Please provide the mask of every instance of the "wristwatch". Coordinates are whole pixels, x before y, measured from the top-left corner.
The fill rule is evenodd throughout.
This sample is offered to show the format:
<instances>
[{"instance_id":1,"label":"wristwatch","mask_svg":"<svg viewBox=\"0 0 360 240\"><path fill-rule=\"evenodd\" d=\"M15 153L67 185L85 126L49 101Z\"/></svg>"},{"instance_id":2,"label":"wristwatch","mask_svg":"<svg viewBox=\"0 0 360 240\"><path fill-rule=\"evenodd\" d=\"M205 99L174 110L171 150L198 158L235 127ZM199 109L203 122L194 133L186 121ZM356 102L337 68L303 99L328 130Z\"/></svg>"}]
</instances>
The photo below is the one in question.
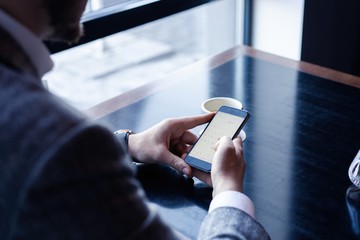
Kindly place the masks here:
<instances>
[{"instance_id":1,"label":"wristwatch","mask_svg":"<svg viewBox=\"0 0 360 240\"><path fill-rule=\"evenodd\" d=\"M126 148L127 151L128 149L128 143L129 135L133 133L134 132L128 129L120 129L116 131L115 130L114 135L115 135L120 139L125 142Z\"/></svg>"}]
</instances>

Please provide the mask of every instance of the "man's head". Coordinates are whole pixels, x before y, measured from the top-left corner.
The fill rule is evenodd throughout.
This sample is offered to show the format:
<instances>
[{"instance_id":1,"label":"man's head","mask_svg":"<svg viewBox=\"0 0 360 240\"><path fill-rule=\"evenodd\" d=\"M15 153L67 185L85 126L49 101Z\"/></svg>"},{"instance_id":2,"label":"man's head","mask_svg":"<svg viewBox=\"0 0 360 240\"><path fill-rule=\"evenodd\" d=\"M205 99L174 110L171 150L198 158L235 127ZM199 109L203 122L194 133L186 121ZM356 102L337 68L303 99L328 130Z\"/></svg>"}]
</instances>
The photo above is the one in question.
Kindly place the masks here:
<instances>
[{"instance_id":1,"label":"man's head","mask_svg":"<svg viewBox=\"0 0 360 240\"><path fill-rule=\"evenodd\" d=\"M83 33L83 29L80 23L80 19L83 12L85 8L87 0L42 0L45 8L49 15L49 22L51 30L48 36L46 36L46 39L56 41L64 41L70 43L77 42Z\"/></svg>"},{"instance_id":2,"label":"man's head","mask_svg":"<svg viewBox=\"0 0 360 240\"><path fill-rule=\"evenodd\" d=\"M41 38L56 41L62 41L70 43L76 42L81 36L83 31L80 23L80 19L85 8L87 0L0 0L0 8L2 9L15 18Z\"/></svg>"}]
</instances>

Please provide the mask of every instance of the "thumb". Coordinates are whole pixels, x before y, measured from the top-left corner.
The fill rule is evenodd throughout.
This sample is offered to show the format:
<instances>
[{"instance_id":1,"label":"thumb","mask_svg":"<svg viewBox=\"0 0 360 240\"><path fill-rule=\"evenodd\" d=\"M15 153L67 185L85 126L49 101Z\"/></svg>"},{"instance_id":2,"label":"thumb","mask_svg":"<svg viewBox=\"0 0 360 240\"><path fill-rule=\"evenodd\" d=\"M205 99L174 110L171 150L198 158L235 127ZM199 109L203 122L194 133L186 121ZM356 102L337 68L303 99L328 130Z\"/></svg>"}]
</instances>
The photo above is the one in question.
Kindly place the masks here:
<instances>
[{"instance_id":1,"label":"thumb","mask_svg":"<svg viewBox=\"0 0 360 240\"><path fill-rule=\"evenodd\" d=\"M232 142L231 138L227 136L224 136L220 138L214 146L214 149L217 151L221 151L224 149L222 148L228 147L232 145L233 145Z\"/></svg>"},{"instance_id":2,"label":"thumb","mask_svg":"<svg viewBox=\"0 0 360 240\"><path fill-rule=\"evenodd\" d=\"M213 160L213 167L216 168L220 167L222 164L222 162L226 161L226 157L229 150L230 149L233 147L232 141L230 137L225 136L221 138L220 139L214 146L216 149L215 154Z\"/></svg>"}]
</instances>

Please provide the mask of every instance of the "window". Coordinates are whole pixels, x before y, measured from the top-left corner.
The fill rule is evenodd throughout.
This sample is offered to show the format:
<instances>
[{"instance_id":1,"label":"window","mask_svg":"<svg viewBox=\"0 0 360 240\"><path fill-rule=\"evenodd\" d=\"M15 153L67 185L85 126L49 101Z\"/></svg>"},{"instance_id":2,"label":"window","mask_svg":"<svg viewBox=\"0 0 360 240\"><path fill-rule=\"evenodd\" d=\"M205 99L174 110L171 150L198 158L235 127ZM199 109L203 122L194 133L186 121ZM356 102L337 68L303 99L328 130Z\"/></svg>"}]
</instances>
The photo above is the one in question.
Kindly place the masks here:
<instances>
[{"instance_id":1,"label":"window","mask_svg":"<svg viewBox=\"0 0 360 240\"><path fill-rule=\"evenodd\" d=\"M237 0L222 0L209 3L154 21L92 41L85 43L73 48L55 53L52 56L55 63L55 69L45 76L50 91L63 98L78 109L86 109L100 102L104 101L121 93L155 80L169 73L194 62L227 49L237 44L237 35L243 28L236 25L236 12ZM101 13L102 9L110 12L112 7L120 7L114 3L129 4L138 4L145 1L130 0L126 1L106 1L98 8L93 8L94 0L88 6L86 19L93 11ZM111 24L116 25L116 21Z\"/></svg>"}]
</instances>

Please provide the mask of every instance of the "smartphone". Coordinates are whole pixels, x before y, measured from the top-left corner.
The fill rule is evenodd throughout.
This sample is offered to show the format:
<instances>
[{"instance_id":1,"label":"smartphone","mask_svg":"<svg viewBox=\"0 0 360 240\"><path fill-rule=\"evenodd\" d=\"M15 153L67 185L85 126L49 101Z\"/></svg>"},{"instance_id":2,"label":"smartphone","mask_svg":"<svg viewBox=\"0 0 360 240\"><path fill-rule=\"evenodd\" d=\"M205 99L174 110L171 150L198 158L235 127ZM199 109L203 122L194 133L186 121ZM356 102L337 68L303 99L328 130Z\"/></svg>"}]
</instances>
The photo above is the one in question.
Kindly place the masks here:
<instances>
[{"instance_id":1,"label":"smartphone","mask_svg":"<svg viewBox=\"0 0 360 240\"><path fill-rule=\"evenodd\" d=\"M199 169L206 172L210 172L211 170L212 159L213 159L215 152L214 146L221 137L227 136L233 139L238 135L250 116L249 112L235 108L230 107L226 106L221 106L215 115L212 119L208 124L202 133L185 158L185 162L191 166Z\"/></svg>"}]
</instances>

